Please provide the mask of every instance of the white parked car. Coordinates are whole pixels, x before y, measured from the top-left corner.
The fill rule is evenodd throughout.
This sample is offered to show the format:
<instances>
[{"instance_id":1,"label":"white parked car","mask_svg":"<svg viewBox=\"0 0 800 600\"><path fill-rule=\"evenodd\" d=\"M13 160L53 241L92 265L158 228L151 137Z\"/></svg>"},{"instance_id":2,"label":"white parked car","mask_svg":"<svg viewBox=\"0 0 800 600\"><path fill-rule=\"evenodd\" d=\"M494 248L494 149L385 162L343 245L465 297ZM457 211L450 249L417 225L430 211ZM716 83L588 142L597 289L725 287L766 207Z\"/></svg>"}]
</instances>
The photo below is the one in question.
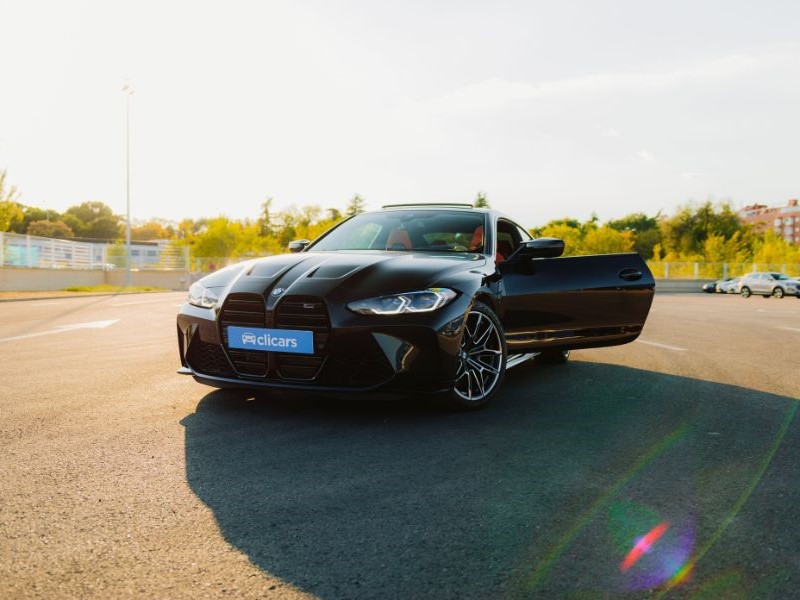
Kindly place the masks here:
<instances>
[{"instance_id":1,"label":"white parked car","mask_svg":"<svg viewBox=\"0 0 800 600\"><path fill-rule=\"evenodd\" d=\"M739 293L739 284L742 278L740 277L733 277L723 281L718 282L716 286L716 293Z\"/></svg>"},{"instance_id":2,"label":"white parked car","mask_svg":"<svg viewBox=\"0 0 800 600\"><path fill-rule=\"evenodd\" d=\"M781 298L785 295L797 296L800 292L800 282L791 278L784 274L775 272L759 272L755 273L751 273L743 277L739 283L738 291L742 296L746 298L753 294L757 294L767 297L773 296L777 298Z\"/></svg>"}]
</instances>

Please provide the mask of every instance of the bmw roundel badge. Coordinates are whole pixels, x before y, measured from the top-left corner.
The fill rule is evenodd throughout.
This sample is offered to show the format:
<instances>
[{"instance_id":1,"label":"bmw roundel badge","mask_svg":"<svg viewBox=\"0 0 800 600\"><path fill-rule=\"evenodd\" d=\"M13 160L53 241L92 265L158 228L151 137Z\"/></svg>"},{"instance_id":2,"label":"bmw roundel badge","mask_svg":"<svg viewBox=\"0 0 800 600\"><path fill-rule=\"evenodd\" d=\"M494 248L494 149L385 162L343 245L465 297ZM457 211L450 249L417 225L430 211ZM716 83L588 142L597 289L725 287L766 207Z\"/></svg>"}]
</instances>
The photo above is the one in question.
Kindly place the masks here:
<instances>
[{"instance_id":1,"label":"bmw roundel badge","mask_svg":"<svg viewBox=\"0 0 800 600\"><path fill-rule=\"evenodd\" d=\"M278 287L272 291L272 296L276 296L276 297L280 295L285 291L284 288Z\"/></svg>"}]
</instances>

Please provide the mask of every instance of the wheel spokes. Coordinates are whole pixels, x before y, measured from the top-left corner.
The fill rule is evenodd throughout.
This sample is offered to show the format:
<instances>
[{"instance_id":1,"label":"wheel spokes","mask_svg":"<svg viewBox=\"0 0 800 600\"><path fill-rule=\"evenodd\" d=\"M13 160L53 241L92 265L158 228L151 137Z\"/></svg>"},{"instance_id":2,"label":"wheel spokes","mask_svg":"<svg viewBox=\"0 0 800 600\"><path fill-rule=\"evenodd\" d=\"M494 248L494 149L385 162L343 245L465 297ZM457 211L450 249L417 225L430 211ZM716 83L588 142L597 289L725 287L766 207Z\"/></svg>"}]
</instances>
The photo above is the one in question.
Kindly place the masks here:
<instances>
[{"instance_id":1,"label":"wheel spokes","mask_svg":"<svg viewBox=\"0 0 800 600\"><path fill-rule=\"evenodd\" d=\"M502 344L499 333L493 321L481 312L476 311L469 313L465 323L458 366L455 378L454 389L457 394L468 401L477 401L482 399L492 392L500 376L503 357Z\"/></svg>"}]
</instances>

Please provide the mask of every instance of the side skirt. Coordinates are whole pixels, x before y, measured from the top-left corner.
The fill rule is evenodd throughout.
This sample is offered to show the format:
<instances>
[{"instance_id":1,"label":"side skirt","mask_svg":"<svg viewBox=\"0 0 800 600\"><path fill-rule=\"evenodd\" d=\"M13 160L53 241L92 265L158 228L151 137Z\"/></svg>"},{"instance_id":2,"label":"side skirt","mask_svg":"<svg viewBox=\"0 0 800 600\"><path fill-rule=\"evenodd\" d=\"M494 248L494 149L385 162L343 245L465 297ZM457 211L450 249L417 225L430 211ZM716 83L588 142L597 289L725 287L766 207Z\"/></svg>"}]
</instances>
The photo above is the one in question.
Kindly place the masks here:
<instances>
[{"instance_id":1,"label":"side skirt","mask_svg":"<svg viewBox=\"0 0 800 600\"><path fill-rule=\"evenodd\" d=\"M534 357L540 353L526 353L524 354L520 354L508 355L506 365L506 370L514 367Z\"/></svg>"}]
</instances>

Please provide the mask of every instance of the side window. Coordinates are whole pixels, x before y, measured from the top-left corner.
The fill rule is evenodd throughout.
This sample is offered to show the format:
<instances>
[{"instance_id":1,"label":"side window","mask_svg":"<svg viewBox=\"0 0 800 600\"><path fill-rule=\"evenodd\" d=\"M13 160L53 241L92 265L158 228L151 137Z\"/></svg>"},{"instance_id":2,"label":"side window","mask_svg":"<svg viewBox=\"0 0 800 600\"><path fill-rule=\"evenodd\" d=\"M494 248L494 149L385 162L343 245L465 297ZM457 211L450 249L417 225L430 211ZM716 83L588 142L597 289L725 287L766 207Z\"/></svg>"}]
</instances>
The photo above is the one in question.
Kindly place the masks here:
<instances>
[{"instance_id":1,"label":"side window","mask_svg":"<svg viewBox=\"0 0 800 600\"><path fill-rule=\"evenodd\" d=\"M522 227L516 224L515 225L520 235L520 237L522 242L527 241L533 239L529 232Z\"/></svg>"},{"instance_id":2,"label":"side window","mask_svg":"<svg viewBox=\"0 0 800 600\"><path fill-rule=\"evenodd\" d=\"M497 254L505 259L513 253L522 241L521 233L516 225L510 222L500 219L497 225L497 233L496 248Z\"/></svg>"}]
</instances>

